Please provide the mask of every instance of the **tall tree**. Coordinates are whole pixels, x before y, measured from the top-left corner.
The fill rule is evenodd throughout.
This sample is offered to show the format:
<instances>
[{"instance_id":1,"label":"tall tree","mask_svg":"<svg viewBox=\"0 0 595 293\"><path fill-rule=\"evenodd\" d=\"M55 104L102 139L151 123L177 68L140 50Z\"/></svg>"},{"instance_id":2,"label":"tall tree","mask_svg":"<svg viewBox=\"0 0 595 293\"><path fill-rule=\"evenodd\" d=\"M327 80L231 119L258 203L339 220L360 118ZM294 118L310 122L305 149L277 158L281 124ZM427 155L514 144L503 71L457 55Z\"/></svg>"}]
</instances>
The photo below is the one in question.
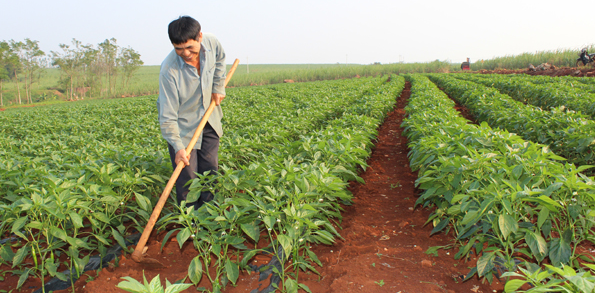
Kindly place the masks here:
<instances>
[{"instance_id":1,"label":"tall tree","mask_svg":"<svg viewBox=\"0 0 595 293\"><path fill-rule=\"evenodd\" d=\"M51 51L52 57L52 64L59 67L65 75L61 80L66 85L69 99L73 101L75 97L74 94L75 86L78 77L82 62L82 52L81 42L73 38L72 43L72 48L68 45L64 44L60 44L60 48L64 51L60 53L60 52Z\"/></svg>"},{"instance_id":2,"label":"tall tree","mask_svg":"<svg viewBox=\"0 0 595 293\"><path fill-rule=\"evenodd\" d=\"M16 85L18 96L18 104L22 104L20 89L19 79L18 74L21 72L22 68L21 58L24 54L24 50L25 44L22 42L17 42L13 40L10 40L10 49L12 53L11 63L12 67L12 72Z\"/></svg>"},{"instance_id":3,"label":"tall tree","mask_svg":"<svg viewBox=\"0 0 595 293\"><path fill-rule=\"evenodd\" d=\"M107 94L113 94L115 89L115 85L117 73L117 59L118 49L117 42L116 38L107 39L98 45L99 47L101 58L104 68L107 80Z\"/></svg>"},{"instance_id":4,"label":"tall tree","mask_svg":"<svg viewBox=\"0 0 595 293\"><path fill-rule=\"evenodd\" d=\"M82 85L88 88L89 94L93 94L100 95L101 90L102 86L102 66L100 58L100 51L89 44L84 46L83 47L83 55L82 59L83 69L82 68L83 80Z\"/></svg>"},{"instance_id":5,"label":"tall tree","mask_svg":"<svg viewBox=\"0 0 595 293\"><path fill-rule=\"evenodd\" d=\"M9 78L9 65L10 51L10 47L8 43L4 41L0 42L0 107L4 107L3 98L3 81Z\"/></svg>"},{"instance_id":6,"label":"tall tree","mask_svg":"<svg viewBox=\"0 0 595 293\"><path fill-rule=\"evenodd\" d=\"M39 47L39 41L33 41L26 37L23 47L23 55L21 61L26 76L25 83L27 97L30 104L32 101L32 87L34 76L34 74L44 67L45 59L41 58L46 54Z\"/></svg>"},{"instance_id":7,"label":"tall tree","mask_svg":"<svg viewBox=\"0 0 595 293\"><path fill-rule=\"evenodd\" d=\"M123 88L126 89L128 88L129 82L134 74L144 63L140 58L140 54L134 50L130 47L126 48L122 48L120 54L118 58L118 64L121 68L122 72L122 80Z\"/></svg>"}]
</instances>

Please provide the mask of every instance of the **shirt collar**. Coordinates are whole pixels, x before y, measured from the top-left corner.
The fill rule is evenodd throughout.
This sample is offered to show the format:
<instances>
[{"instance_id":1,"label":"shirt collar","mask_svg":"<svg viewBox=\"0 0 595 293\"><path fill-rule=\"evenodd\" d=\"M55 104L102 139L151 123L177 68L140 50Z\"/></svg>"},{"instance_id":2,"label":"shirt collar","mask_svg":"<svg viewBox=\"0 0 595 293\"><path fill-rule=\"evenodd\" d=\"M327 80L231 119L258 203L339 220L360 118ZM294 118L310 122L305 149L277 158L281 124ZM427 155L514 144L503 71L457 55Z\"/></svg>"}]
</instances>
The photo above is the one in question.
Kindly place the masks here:
<instances>
[{"instance_id":1,"label":"shirt collar","mask_svg":"<svg viewBox=\"0 0 595 293\"><path fill-rule=\"evenodd\" d=\"M183 58L176 54L177 60L178 58L178 63L181 68L185 66L192 66L188 64L183 60ZM205 47L204 42L204 38L202 43L201 41L201 52L209 52L212 50L209 48ZM199 54L199 58L201 58L201 54ZM174 48L174 52L175 54L175 50Z\"/></svg>"}]
</instances>

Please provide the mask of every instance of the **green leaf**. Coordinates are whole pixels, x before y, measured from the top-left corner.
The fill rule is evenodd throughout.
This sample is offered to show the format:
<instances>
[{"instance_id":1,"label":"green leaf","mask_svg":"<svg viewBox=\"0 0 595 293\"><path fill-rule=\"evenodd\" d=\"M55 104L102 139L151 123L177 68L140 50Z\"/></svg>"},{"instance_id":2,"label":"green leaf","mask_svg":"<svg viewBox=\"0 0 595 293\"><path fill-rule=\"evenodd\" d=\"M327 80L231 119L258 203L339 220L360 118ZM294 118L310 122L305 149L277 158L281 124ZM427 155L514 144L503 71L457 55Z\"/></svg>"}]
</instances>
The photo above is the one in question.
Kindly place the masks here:
<instances>
[{"instance_id":1,"label":"green leaf","mask_svg":"<svg viewBox=\"0 0 595 293\"><path fill-rule=\"evenodd\" d=\"M520 287L526 283L526 280L514 279L512 279L507 282L506 283L504 288L505 292L516 292Z\"/></svg>"},{"instance_id":2,"label":"green leaf","mask_svg":"<svg viewBox=\"0 0 595 293\"><path fill-rule=\"evenodd\" d=\"M198 285L202 277L203 270L202 265L202 263L199 256L196 256L191 262L188 268L188 274L189 278L194 285Z\"/></svg>"},{"instance_id":3,"label":"green leaf","mask_svg":"<svg viewBox=\"0 0 595 293\"><path fill-rule=\"evenodd\" d=\"M520 165L520 164L516 166L512 171L513 176L517 179L522 175L523 171L523 165Z\"/></svg>"},{"instance_id":4,"label":"green leaf","mask_svg":"<svg viewBox=\"0 0 595 293\"><path fill-rule=\"evenodd\" d=\"M494 268L495 252L491 252L489 253L485 253L478 259L477 264L477 272L480 277L484 276L488 273Z\"/></svg>"},{"instance_id":5,"label":"green leaf","mask_svg":"<svg viewBox=\"0 0 595 293\"><path fill-rule=\"evenodd\" d=\"M257 243L258 243L259 238L260 234L259 227L253 223L247 223L245 224L240 224L242 231Z\"/></svg>"},{"instance_id":6,"label":"green leaf","mask_svg":"<svg viewBox=\"0 0 595 293\"><path fill-rule=\"evenodd\" d=\"M457 194L454 196L453 197L450 202L452 204L454 204L460 201L465 198L467 198L470 196L467 194Z\"/></svg>"},{"instance_id":7,"label":"green leaf","mask_svg":"<svg viewBox=\"0 0 595 293\"><path fill-rule=\"evenodd\" d=\"M12 268L21 264L21 263L29 253L29 245L25 245L18 250L17 251L12 261L13 263Z\"/></svg>"},{"instance_id":8,"label":"green leaf","mask_svg":"<svg viewBox=\"0 0 595 293\"><path fill-rule=\"evenodd\" d=\"M110 224L110 220L104 213L100 212L94 212L93 215L96 219L105 223Z\"/></svg>"},{"instance_id":9,"label":"green leaf","mask_svg":"<svg viewBox=\"0 0 595 293\"><path fill-rule=\"evenodd\" d=\"M22 234L21 230L25 225L26 221L28 220L28 216L23 217L19 218L13 222L12 229L11 228L12 233L13 233L24 239L28 239L27 238L24 234Z\"/></svg>"},{"instance_id":10,"label":"green leaf","mask_svg":"<svg viewBox=\"0 0 595 293\"><path fill-rule=\"evenodd\" d=\"M100 235L94 234L93 233L93 237L94 237L102 243L109 246L111 244L106 240L108 239L106 239Z\"/></svg>"},{"instance_id":11,"label":"green leaf","mask_svg":"<svg viewBox=\"0 0 595 293\"><path fill-rule=\"evenodd\" d=\"M55 226L52 226L50 229L50 234L66 242L68 237L65 231Z\"/></svg>"},{"instance_id":12,"label":"green leaf","mask_svg":"<svg viewBox=\"0 0 595 293\"><path fill-rule=\"evenodd\" d=\"M576 275L572 276L565 276L567 279L579 289L580 289L580 292L593 292L594 288L595 288L595 284L586 279L583 275Z\"/></svg>"},{"instance_id":13,"label":"green leaf","mask_svg":"<svg viewBox=\"0 0 595 293\"><path fill-rule=\"evenodd\" d=\"M55 276L57 272L58 265L50 260L49 260L45 262L45 267L48 271L50 274L50 276Z\"/></svg>"},{"instance_id":14,"label":"green leaf","mask_svg":"<svg viewBox=\"0 0 595 293\"><path fill-rule=\"evenodd\" d=\"M128 277L123 277L121 278L127 280L119 282L116 287L117 287L128 292L137 293L146 293L147 291L143 284L136 280L132 278L127 276Z\"/></svg>"},{"instance_id":15,"label":"green leaf","mask_svg":"<svg viewBox=\"0 0 595 293\"><path fill-rule=\"evenodd\" d=\"M24 227L32 229L36 229L40 230L44 228L44 224L38 221L32 221L25 225L27 226Z\"/></svg>"},{"instance_id":16,"label":"green leaf","mask_svg":"<svg viewBox=\"0 0 595 293\"><path fill-rule=\"evenodd\" d=\"M187 289L193 285L191 284L171 284L167 286L164 293L178 293L183 291Z\"/></svg>"},{"instance_id":17,"label":"green leaf","mask_svg":"<svg viewBox=\"0 0 595 293\"><path fill-rule=\"evenodd\" d=\"M541 196L533 198L522 198L522 201L536 202L542 205L552 212L557 212L558 208L562 208L562 206L561 205L550 198L544 195L541 195Z\"/></svg>"},{"instance_id":18,"label":"green leaf","mask_svg":"<svg viewBox=\"0 0 595 293\"><path fill-rule=\"evenodd\" d=\"M287 278L284 283L284 288L286 292L291 293L297 293L299 288L296 280L289 278Z\"/></svg>"},{"instance_id":19,"label":"green leaf","mask_svg":"<svg viewBox=\"0 0 595 293\"><path fill-rule=\"evenodd\" d=\"M286 258L290 256L291 255L292 245L292 241L290 237L286 235L282 234L280 236L279 234L277 239L283 248L285 255Z\"/></svg>"},{"instance_id":20,"label":"green leaf","mask_svg":"<svg viewBox=\"0 0 595 293\"><path fill-rule=\"evenodd\" d=\"M552 262L552 264L556 265L563 264L567 264L570 260L571 252L571 248L569 243L560 238L556 238L549 242L550 246L549 251L549 257Z\"/></svg>"},{"instance_id":21,"label":"green leaf","mask_svg":"<svg viewBox=\"0 0 595 293\"><path fill-rule=\"evenodd\" d=\"M5 243L7 244L2 245L0 249L0 257L6 262L12 262L13 258L14 258L15 254L12 250L9 243Z\"/></svg>"},{"instance_id":22,"label":"green leaf","mask_svg":"<svg viewBox=\"0 0 595 293\"><path fill-rule=\"evenodd\" d=\"M227 278L234 284L235 284L239 276L239 270L238 266L229 259L227 259L226 262L225 267L227 275Z\"/></svg>"},{"instance_id":23,"label":"green leaf","mask_svg":"<svg viewBox=\"0 0 595 293\"><path fill-rule=\"evenodd\" d=\"M72 212L70 212L68 213L73 224L76 228L80 228L84 227L83 225L83 221L81 217L78 213Z\"/></svg>"},{"instance_id":24,"label":"green leaf","mask_svg":"<svg viewBox=\"0 0 595 293\"><path fill-rule=\"evenodd\" d=\"M539 213L538 216L537 226L541 229L542 226L548 218L549 216L550 211L546 208L542 208Z\"/></svg>"},{"instance_id":25,"label":"green leaf","mask_svg":"<svg viewBox=\"0 0 595 293\"><path fill-rule=\"evenodd\" d=\"M112 235L117 242L123 249L124 250L130 252L123 237L122 236L118 231L113 228L111 228L112 232Z\"/></svg>"},{"instance_id":26,"label":"green leaf","mask_svg":"<svg viewBox=\"0 0 595 293\"><path fill-rule=\"evenodd\" d=\"M435 233L439 232L445 228L448 224L449 222L449 218L444 218L446 219L441 220L433 229L430 234L431 235L435 234Z\"/></svg>"},{"instance_id":27,"label":"green leaf","mask_svg":"<svg viewBox=\"0 0 595 293\"><path fill-rule=\"evenodd\" d=\"M148 287L149 292L154 293L152 292L159 293L163 293L163 290L164 292L158 273L158 275L153 278L150 283Z\"/></svg>"},{"instance_id":28,"label":"green leaf","mask_svg":"<svg viewBox=\"0 0 595 293\"><path fill-rule=\"evenodd\" d=\"M322 267L322 265L321 261L320 261L315 253L309 249L307 249L307 253L311 260L315 262L317 264Z\"/></svg>"},{"instance_id":29,"label":"green leaf","mask_svg":"<svg viewBox=\"0 0 595 293\"><path fill-rule=\"evenodd\" d=\"M144 196L143 195L136 192L134 192L136 202L141 209L146 211L150 211L151 210L150 201Z\"/></svg>"},{"instance_id":30,"label":"green leaf","mask_svg":"<svg viewBox=\"0 0 595 293\"><path fill-rule=\"evenodd\" d=\"M21 288L21 287L27 279L32 270L31 268L27 268L21 275L18 280L17 287L16 287L17 289Z\"/></svg>"},{"instance_id":31,"label":"green leaf","mask_svg":"<svg viewBox=\"0 0 595 293\"><path fill-rule=\"evenodd\" d=\"M228 244L236 246L236 245L241 244L245 242L245 240L244 238L230 235L226 237L225 237L223 242L224 244Z\"/></svg>"},{"instance_id":32,"label":"green leaf","mask_svg":"<svg viewBox=\"0 0 595 293\"><path fill-rule=\"evenodd\" d=\"M188 192L186 199L186 206L191 203L195 202L200 199L199 198L201 194L201 190L199 189L193 189ZM196 182L198 182L197 180Z\"/></svg>"},{"instance_id":33,"label":"green leaf","mask_svg":"<svg viewBox=\"0 0 595 293\"><path fill-rule=\"evenodd\" d=\"M184 228L177 234L176 238L178 242L180 249L181 249L183 245L191 235L192 233L192 231L187 227L185 228Z\"/></svg>"},{"instance_id":34,"label":"green leaf","mask_svg":"<svg viewBox=\"0 0 595 293\"><path fill-rule=\"evenodd\" d=\"M263 221L268 229L273 229L276 221L275 218L269 216L265 216L263 219Z\"/></svg>"},{"instance_id":35,"label":"green leaf","mask_svg":"<svg viewBox=\"0 0 595 293\"><path fill-rule=\"evenodd\" d=\"M545 257L548 254L547 243L544 238L540 235L530 231L531 232L527 232L525 236L525 240L530 248L532 253L540 263Z\"/></svg>"},{"instance_id":36,"label":"green leaf","mask_svg":"<svg viewBox=\"0 0 595 293\"><path fill-rule=\"evenodd\" d=\"M518 229L518 224L516 220L511 216L507 214L500 214L499 217L498 221L501 232L505 239L512 233L516 232Z\"/></svg>"},{"instance_id":37,"label":"green leaf","mask_svg":"<svg viewBox=\"0 0 595 293\"><path fill-rule=\"evenodd\" d=\"M247 263L258 253L259 253L259 250L256 249L252 250L244 251L244 252L240 265L242 268L246 267Z\"/></svg>"}]
</instances>

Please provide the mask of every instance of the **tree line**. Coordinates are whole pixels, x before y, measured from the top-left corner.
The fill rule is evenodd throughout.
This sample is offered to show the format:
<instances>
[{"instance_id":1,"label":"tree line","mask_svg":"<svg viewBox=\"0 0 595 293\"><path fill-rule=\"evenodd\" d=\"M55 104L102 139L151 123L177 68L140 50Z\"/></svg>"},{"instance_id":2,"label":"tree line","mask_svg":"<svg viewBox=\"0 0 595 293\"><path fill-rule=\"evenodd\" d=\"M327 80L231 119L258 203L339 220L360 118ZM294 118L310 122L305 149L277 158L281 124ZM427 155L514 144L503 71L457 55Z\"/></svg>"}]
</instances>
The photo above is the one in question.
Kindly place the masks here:
<instances>
[{"instance_id":1,"label":"tree line","mask_svg":"<svg viewBox=\"0 0 595 293\"><path fill-rule=\"evenodd\" d=\"M107 39L96 46L90 44L84 45L78 40L73 38L71 44L59 44L60 51L52 51L48 54L41 50L38 41L27 38L23 41L0 41L0 107L4 106L4 94L5 82L13 82L15 91L13 101L18 104L27 103L33 103L32 85L39 81L46 68L59 68L61 77L55 87L64 94L67 100L77 100L86 97L105 97L114 96L118 90L122 91L127 89L134 74L144 63L140 58L140 54L130 47L119 47L115 38Z\"/></svg>"}]
</instances>

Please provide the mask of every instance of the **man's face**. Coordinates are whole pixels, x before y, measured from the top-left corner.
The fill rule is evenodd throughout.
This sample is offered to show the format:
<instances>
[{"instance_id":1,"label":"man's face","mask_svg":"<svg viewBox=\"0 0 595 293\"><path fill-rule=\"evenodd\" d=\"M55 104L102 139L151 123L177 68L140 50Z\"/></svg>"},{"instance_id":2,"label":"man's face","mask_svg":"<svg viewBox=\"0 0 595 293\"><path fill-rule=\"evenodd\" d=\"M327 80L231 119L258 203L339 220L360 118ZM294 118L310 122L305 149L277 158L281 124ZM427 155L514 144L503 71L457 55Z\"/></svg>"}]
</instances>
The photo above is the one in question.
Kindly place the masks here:
<instances>
[{"instance_id":1,"label":"man's face","mask_svg":"<svg viewBox=\"0 0 595 293\"><path fill-rule=\"evenodd\" d=\"M199 33L198 41L191 39L184 43L180 44L173 44L176 54L183 58L184 61L190 64L194 65L193 63L198 62L199 58L199 54L201 46L202 36L202 32Z\"/></svg>"}]
</instances>

